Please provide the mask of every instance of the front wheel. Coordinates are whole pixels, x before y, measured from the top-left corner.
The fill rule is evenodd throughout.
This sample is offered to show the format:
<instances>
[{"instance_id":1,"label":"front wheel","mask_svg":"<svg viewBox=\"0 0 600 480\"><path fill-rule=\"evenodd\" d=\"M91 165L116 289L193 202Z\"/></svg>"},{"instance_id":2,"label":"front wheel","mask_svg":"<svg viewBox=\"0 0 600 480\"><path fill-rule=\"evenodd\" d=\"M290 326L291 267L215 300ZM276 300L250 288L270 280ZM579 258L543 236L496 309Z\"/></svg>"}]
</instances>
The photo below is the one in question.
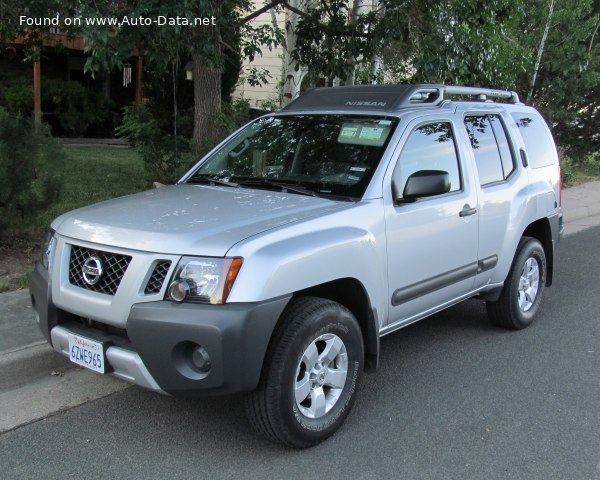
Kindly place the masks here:
<instances>
[{"instance_id":1,"label":"front wheel","mask_svg":"<svg viewBox=\"0 0 600 480\"><path fill-rule=\"evenodd\" d=\"M502 292L498 300L493 302L489 301L486 304L489 317L494 324L502 327L514 329L523 329L531 324L539 308L546 281L546 259L543 247L538 240L530 237L523 237L519 244Z\"/></svg>"},{"instance_id":2,"label":"front wheel","mask_svg":"<svg viewBox=\"0 0 600 480\"><path fill-rule=\"evenodd\" d=\"M354 402L363 368L364 353L362 333L356 319L348 309L333 301L312 297L299 297L291 300L283 314L268 351L258 389L247 398L247 412L254 429L273 441L297 448L306 448L319 443L331 435L342 425Z\"/></svg>"}]
</instances>

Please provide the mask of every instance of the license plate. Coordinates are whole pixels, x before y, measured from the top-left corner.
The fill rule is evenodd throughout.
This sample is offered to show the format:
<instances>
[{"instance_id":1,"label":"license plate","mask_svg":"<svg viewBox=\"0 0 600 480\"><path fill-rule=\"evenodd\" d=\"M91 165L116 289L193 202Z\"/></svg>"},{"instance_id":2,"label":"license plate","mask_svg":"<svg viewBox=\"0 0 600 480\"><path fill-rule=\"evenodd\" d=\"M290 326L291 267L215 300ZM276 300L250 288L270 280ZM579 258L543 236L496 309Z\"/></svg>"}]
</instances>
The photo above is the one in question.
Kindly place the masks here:
<instances>
[{"instance_id":1,"label":"license plate","mask_svg":"<svg viewBox=\"0 0 600 480\"><path fill-rule=\"evenodd\" d=\"M97 372L105 374L105 356L103 343L91 340L87 338L72 334L69 334L68 338L69 344L69 357L72 362Z\"/></svg>"}]
</instances>

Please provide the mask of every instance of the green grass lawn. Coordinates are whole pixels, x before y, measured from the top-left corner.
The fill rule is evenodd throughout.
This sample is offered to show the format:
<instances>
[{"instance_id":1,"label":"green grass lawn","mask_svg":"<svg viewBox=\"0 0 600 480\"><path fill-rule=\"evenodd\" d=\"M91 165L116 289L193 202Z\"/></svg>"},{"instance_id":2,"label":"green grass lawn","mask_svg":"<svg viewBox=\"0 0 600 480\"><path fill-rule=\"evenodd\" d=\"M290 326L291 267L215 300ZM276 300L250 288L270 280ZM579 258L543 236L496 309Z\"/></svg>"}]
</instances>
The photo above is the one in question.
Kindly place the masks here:
<instances>
[{"instance_id":1,"label":"green grass lawn","mask_svg":"<svg viewBox=\"0 0 600 480\"><path fill-rule=\"evenodd\" d=\"M65 159L62 170L63 182L63 190L60 200L37 215L32 226L36 229L45 229L55 217L63 213L90 204L144 190L149 187L142 159L135 150L127 147L121 147L95 145L91 146L64 146Z\"/></svg>"}]
</instances>

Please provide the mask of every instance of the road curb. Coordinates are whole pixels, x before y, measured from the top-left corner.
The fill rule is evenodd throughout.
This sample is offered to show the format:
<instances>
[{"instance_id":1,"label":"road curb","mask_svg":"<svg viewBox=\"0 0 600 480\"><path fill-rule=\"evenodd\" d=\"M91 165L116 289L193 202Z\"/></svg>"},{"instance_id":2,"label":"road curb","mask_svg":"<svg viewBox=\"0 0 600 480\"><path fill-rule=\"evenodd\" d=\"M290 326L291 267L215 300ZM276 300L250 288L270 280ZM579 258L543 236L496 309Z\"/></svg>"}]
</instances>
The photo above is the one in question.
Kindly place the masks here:
<instances>
[{"instance_id":1,"label":"road curb","mask_svg":"<svg viewBox=\"0 0 600 480\"><path fill-rule=\"evenodd\" d=\"M77 367L65 357L56 353L46 341L35 343L8 351L0 352L0 372L2 372L0 383L0 392L11 390L26 384L34 380L50 376L54 372L62 372Z\"/></svg>"}]
</instances>

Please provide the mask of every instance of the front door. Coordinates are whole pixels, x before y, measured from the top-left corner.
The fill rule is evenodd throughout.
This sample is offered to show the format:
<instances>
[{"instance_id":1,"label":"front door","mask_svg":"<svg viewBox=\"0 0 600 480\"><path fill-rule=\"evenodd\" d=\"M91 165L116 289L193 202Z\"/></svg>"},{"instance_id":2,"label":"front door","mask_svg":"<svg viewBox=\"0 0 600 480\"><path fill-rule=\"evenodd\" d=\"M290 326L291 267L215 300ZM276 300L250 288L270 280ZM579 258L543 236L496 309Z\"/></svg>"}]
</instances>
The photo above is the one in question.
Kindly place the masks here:
<instances>
[{"instance_id":1,"label":"front door","mask_svg":"<svg viewBox=\"0 0 600 480\"><path fill-rule=\"evenodd\" d=\"M386 201L386 224L388 255L388 271L390 308L389 325L409 323L472 291L477 270L478 246L478 228L477 195L467 169L463 168L456 144L453 125L451 121L432 121L413 125L392 173L398 191L402 192L407 179L413 173L423 170L440 170L448 172L451 182L450 191L446 194L420 199L412 203L394 202L393 197Z\"/></svg>"}]
</instances>

